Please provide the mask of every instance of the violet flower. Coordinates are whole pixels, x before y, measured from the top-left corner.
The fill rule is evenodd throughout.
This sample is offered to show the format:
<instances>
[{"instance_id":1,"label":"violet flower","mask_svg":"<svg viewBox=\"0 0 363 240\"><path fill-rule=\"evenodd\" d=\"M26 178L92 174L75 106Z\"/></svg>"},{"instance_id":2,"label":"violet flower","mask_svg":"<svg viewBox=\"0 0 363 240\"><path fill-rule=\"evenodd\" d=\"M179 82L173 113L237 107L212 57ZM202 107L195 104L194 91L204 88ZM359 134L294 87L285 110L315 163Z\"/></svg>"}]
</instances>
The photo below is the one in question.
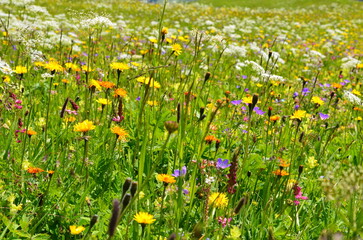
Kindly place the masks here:
<instances>
[{"instance_id":1,"label":"violet flower","mask_svg":"<svg viewBox=\"0 0 363 240\"><path fill-rule=\"evenodd\" d=\"M319 115L321 120L325 120L329 118L329 115L327 114L319 113Z\"/></svg>"},{"instance_id":2,"label":"violet flower","mask_svg":"<svg viewBox=\"0 0 363 240\"><path fill-rule=\"evenodd\" d=\"M173 171L175 172L172 174L172 176L177 177L181 177L186 175L187 170L186 166L183 166L181 170L178 169Z\"/></svg>"},{"instance_id":3,"label":"violet flower","mask_svg":"<svg viewBox=\"0 0 363 240\"><path fill-rule=\"evenodd\" d=\"M234 100L230 102L232 105L238 105L242 103L242 100Z\"/></svg>"},{"instance_id":4,"label":"violet flower","mask_svg":"<svg viewBox=\"0 0 363 240\"><path fill-rule=\"evenodd\" d=\"M256 114L261 115L263 115L265 112L259 109L259 107L256 107L252 110L254 110Z\"/></svg>"},{"instance_id":5,"label":"violet flower","mask_svg":"<svg viewBox=\"0 0 363 240\"><path fill-rule=\"evenodd\" d=\"M230 160L226 159L224 160L220 158L218 158L216 164L216 168L219 169L225 169L231 166L231 164L228 164L228 161Z\"/></svg>"}]
</instances>

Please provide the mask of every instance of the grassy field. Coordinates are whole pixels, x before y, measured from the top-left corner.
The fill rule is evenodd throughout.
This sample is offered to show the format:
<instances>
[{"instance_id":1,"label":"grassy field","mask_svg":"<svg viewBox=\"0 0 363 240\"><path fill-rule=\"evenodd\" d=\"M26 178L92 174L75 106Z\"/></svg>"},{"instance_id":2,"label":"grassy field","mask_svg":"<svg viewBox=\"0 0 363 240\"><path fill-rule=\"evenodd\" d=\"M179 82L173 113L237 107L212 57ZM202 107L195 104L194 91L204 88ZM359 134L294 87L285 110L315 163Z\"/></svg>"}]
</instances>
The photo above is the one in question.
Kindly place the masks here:
<instances>
[{"instance_id":1,"label":"grassy field","mask_svg":"<svg viewBox=\"0 0 363 240\"><path fill-rule=\"evenodd\" d=\"M363 137L363 88L362 3L349 2L315 1L245 1L235 1L236 5L254 8L229 7L215 8L226 3L234 6L234 1L179 4L147 4L136 1L101 0L95 1L2 0L0 11L0 129L0 239L66 240L71 239L168 239L229 240L361 239L363 235ZM290 9L271 9L284 6Z\"/></svg>"},{"instance_id":2,"label":"grassy field","mask_svg":"<svg viewBox=\"0 0 363 240\"><path fill-rule=\"evenodd\" d=\"M335 3L342 4L352 4L358 1L350 0L316 0L318 1L312 0L279 0L275 1L269 0L252 0L254 1L246 0L225 0L227 1L221 0L201 0L197 2L206 4L210 4L217 7L225 6L232 7L236 6L254 8L260 7L263 8L287 8L308 7L314 5L316 6Z\"/></svg>"}]
</instances>

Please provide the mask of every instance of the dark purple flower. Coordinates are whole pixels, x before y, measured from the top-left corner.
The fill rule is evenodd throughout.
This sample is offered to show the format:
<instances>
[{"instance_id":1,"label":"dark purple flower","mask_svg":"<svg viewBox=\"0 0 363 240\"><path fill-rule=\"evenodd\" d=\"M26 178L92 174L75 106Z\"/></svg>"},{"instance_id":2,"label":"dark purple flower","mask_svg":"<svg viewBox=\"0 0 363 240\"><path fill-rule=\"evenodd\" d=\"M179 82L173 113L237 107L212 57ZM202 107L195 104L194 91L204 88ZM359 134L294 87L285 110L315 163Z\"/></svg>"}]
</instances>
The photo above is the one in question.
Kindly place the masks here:
<instances>
[{"instance_id":1,"label":"dark purple flower","mask_svg":"<svg viewBox=\"0 0 363 240\"><path fill-rule=\"evenodd\" d=\"M293 97L294 98L295 98L299 95L298 92L294 92Z\"/></svg>"},{"instance_id":2,"label":"dark purple flower","mask_svg":"<svg viewBox=\"0 0 363 240\"><path fill-rule=\"evenodd\" d=\"M135 99L138 101L141 99L140 96Z\"/></svg>"},{"instance_id":3,"label":"dark purple flower","mask_svg":"<svg viewBox=\"0 0 363 240\"><path fill-rule=\"evenodd\" d=\"M187 171L187 170L186 166L183 166L181 170L177 169L178 170L174 170L174 174L173 172L172 176L177 177L185 176Z\"/></svg>"},{"instance_id":4,"label":"dark purple flower","mask_svg":"<svg viewBox=\"0 0 363 240\"><path fill-rule=\"evenodd\" d=\"M327 114L319 113L319 115L322 121L323 120L330 118L329 117L329 115Z\"/></svg>"},{"instance_id":5,"label":"dark purple flower","mask_svg":"<svg viewBox=\"0 0 363 240\"><path fill-rule=\"evenodd\" d=\"M232 105L237 105L241 104L242 100L234 100L232 101L231 102Z\"/></svg>"},{"instance_id":6,"label":"dark purple flower","mask_svg":"<svg viewBox=\"0 0 363 240\"><path fill-rule=\"evenodd\" d=\"M219 169L225 169L231 166L231 164L228 164L228 161L230 160L226 159L224 160L220 158L217 159L216 168Z\"/></svg>"}]
</instances>

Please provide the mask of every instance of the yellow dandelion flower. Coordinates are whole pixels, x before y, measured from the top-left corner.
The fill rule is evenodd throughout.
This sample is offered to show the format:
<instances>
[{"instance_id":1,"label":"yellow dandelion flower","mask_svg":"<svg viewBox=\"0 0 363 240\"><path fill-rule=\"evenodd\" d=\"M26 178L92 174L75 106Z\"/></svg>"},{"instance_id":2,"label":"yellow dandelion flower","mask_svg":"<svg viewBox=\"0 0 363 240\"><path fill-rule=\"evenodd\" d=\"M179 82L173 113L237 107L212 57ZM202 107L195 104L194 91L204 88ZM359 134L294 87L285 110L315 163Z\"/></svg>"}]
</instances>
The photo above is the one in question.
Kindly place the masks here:
<instances>
[{"instance_id":1,"label":"yellow dandelion flower","mask_svg":"<svg viewBox=\"0 0 363 240\"><path fill-rule=\"evenodd\" d=\"M252 104L252 96L247 96L249 97L244 97L242 100L242 102L248 104Z\"/></svg>"},{"instance_id":2,"label":"yellow dandelion flower","mask_svg":"<svg viewBox=\"0 0 363 240\"><path fill-rule=\"evenodd\" d=\"M151 106L157 106L159 103L156 101L147 101L146 103Z\"/></svg>"},{"instance_id":3,"label":"yellow dandelion flower","mask_svg":"<svg viewBox=\"0 0 363 240\"><path fill-rule=\"evenodd\" d=\"M302 110L297 110L297 112L296 110L292 116L290 116L290 119L297 119L302 120L302 118L306 116L306 111Z\"/></svg>"},{"instance_id":4,"label":"yellow dandelion flower","mask_svg":"<svg viewBox=\"0 0 363 240\"><path fill-rule=\"evenodd\" d=\"M70 228L70 233L73 235L77 235L81 233L85 230L85 227L81 226L79 226L71 225Z\"/></svg>"},{"instance_id":5,"label":"yellow dandelion flower","mask_svg":"<svg viewBox=\"0 0 363 240\"><path fill-rule=\"evenodd\" d=\"M118 62L114 62L110 64L111 69L117 70L120 71L131 69L130 68L127 64Z\"/></svg>"},{"instance_id":6,"label":"yellow dandelion flower","mask_svg":"<svg viewBox=\"0 0 363 240\"><path fill-rule=\"evenodd\" d=\"M100 98L95 101L103 105L107 105L112 103L112 101L104 98Z\"/></svg>"},{"instance_id":7,"label":"yellow dandelion flower","mask_svg":"<svg viewBox=\"0 0 363 240\"><path fill-rule=\"evenodd\" d=\"M44 68L45 68L51 71L52 72L59 72L63 71L63 67L57 62L55 61L51 61L51 62L44 64Z\"/></svg>"},{"instance_id":8,"label":"yellow dandelion flower","mask_svg":"<svg viewBox=\"0 0 363 240\"><path fill-rule=\"evenodd\" d=\"M140 67L142 65L140 63L136 62L131 62L131 66L132 65L136 67Z\"/></svg>"},{"instance_id":9,"label":"yellow dandelion flower","mask_svg":"<svg viewBox=\"0 0 363 240\"><path fill-rule=\"evenodd\" d=\"M148 213L144 212L140 212L138 213L134 216L134 220L140 224L144 225L151 224L157 220L153 218L155 217L154 216Z\"/></svg>"},{"instance_id":10,"label":"yellow dandelion flower","mask_svg":"<svg viewBox=\"0 0 363 240\"><path fill-rule=\"evenodd\" d=\"M73 122L77 119L76 118L72 116L68 117L65 117L64 120L66 123Z\"/></svg>"},{"instance_id":11,"label":"yellow dandelion flower","mask_svg":"<svg viewBox=\"0 0 363 240\"><path fill-rule=\"evenodd\" d=\"M316 96L314 96L313 98L312 96L311 102L312 102L319 105L320 106L324 104L324 102L320 97Z\"/></svg>"},{"instance_id":12,"label":"yellow dandelion flower","mask_svg":"<svg viewBox=\"0 0 363 240\"><path fill-rule=\"evenodd\" d=\"M157 39L155 38L149 38L149 41L153 43L157 43Z\"/></svg>"},{"instance_id":13,"label":"yellow dandelion flower","mask_svg":"<svg viewBox=\"0 0 363 240\"><path fill-rule=\"evenodd\" d=\"M172 176L167 174L158 174L156 177L158 181L160 181L167 184L171 183L175 183L176 181L175 177Z\"/></svg>"},{"instance_id":14,"label":"yellow dandelion flower","mask_svg":"<svg viewBox=\"0 0 363 240\"><path fill-rule=\"evenodd\" d=\"M358 96L362 96L362 94L358 91L355 89L351 91L353 92L352 93Z\"/></svg>"},{"instance_id":15,"label":"yellow dandelion flower","mask_svg":"<svg viewBox=\"0 0 363 240\"><path fill-rule=\"evenodd\" d=\"M213 205L211 206L218 208L223 208L227 206L229 201L227 195L223 193L216 192L214 193L213 193L209 196L208 201L209 205Z\"/></svg>"},{"instance_id":16,"label":"yellow dandelion flower","mask_svg":"<svg viewBox=\"0 0 363 240\"><path fill-rule=\"evenodd\" d=\"M79 66L73 63L67 62L69 63L65 63L66 68L74 71L80 71L81 70Z\"/></svg>"},{"instance_id":17,"label":"yellow dandelion flower","mask_svg":"<svg viewBox=\"0 0 363 240\"><path fill-rule=\"evenodd\" d=\"M161 34L166 35L168 32L168 28L167 27L163 27L161 31Z\"/></svg>"},{"instance_id":18,"label":"yellow dandelion flower","mask_svg":"<svg viewBox=\"0 0 363 240\"><path fill-rule=\"evenodd\" d=\"M140 54L142 55L146 55L144 54L148 53L148 50L140 50Z\"/></svg>"},{"instance_id":19,"label":"yellow dandelion flower","mask_svg":"<svg viewBox=\"0 0 363 240\"><path fill-rule=\"evenodd\" d=\"M179 44L174 44L171 46L172 52L173 50L174 55L179 56L181 54L182 50L182 46Z\"/></svg>"},{"instance_id":20,"label":"yellow dandelion flower","mask_svg":"<svg viewBox=\"0 0 363 240\"><path fill-rule=\"evenodd\" d=\"M93 126L93 122L88 120L86 120L82 122L75 125L74 127L74 131L79 132L87 132L91 130L93 130L97 127L94 125Z\"/></svg>"},{"instance_id":21,"label":"yellow dandelion flower","mask_svg":"<svg viewBox=\"0 0 363 240\"><path fill-rule=\"evenodd\" d=\"M82 71L86 72L90 72L94 71L92 68L86 65L84 65L81 67Z\"/></svg>"},{"instance_id":22,"label":"yellow dandelion flower","mask_svg":"<svg viewBox=\"0 0 363 240\"><path fill-rule=\"evenodd\" d=\"M102 91L102 88L100 84L99 85L99 81L92 79L90 82L90 83L89 87L92 88L90 87L95 87L98 91Z\"/></svg>"},{"instance_id":23,"label":"yellow dandelion flower","mask_svg":"<svg viewBox=\"0 0 363 240\"><path fill-rule=\"evenodd\" d=\"M28 72L27 68L23 66L16 66L15 70L14 70L16 74L23 74Z\"/></svg>"},{"instance_id":24,"label":"yellow dandelion flower","mask_svg":"<svg viewBox=\"0 0 363 240\"><path fill-rule=\"evenodd\" d=\"M9 83L10 81L10 77L9 76L6 76L2 77L2 78L5 83Z\"/></svg>"},{"instance_id":25,"label":"yellow dandelion flower","mask_svg":"<svg viewBox=\"0 0 363 240\"><path fill-rule=\"evenodd\" d=\"M111 128L111 132L116 134L117 136L118 134L118 140L126 141L126 139L128 136L129 135L127 131L122 128L118 126L115 126Z\"/></svg>"},{"instance_id":26,"label":"yellow dandelion flower","mask_svg":"<svg viewBox=\"0 0 363 240\"><path fill-rule=\"evenodd\" d=\"M149 85L151 87L156 88L160 88L161 86L156 80L155 82L153 78L139 77L135 80L138 82L139 82Z\"/></svg>"},{"instance_id":27,"label":"yellow dandelion flower","mask_svg":"<svg viewBox=\"0 0 363 240\"><path fill-rule=\"evenodd\" d=\"M43 62L41 62L37 61L39 62L34 62L34 66L39 67L44 67L45 63Z\"/></svg>"}]
</instances>

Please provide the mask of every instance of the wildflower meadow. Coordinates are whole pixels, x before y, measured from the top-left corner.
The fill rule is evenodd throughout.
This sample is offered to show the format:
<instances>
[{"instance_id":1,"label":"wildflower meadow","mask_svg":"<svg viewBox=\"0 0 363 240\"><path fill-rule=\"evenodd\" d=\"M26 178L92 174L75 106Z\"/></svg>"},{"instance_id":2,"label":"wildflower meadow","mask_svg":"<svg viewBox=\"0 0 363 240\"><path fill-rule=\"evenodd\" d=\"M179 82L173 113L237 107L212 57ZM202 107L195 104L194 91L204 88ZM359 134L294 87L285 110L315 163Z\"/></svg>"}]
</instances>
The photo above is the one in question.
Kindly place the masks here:
<instances>
[{"instance_id":1,"label":"wildflower meadow","mask_svg":"<svg viewBox=\"0 0 363 240\"><path fill-rule=\"evenodd\" d=\"M67 0L0 0L0 239L64 240L69 239L167 239L232 240L363 239L363 30L363 1L306 1L301 5L296 1L281 0L277 7L270 6L273 1L250 2L228 1L192 1L181 3L166 0L155 3L132 0L71 1Z\"/></svg>"}]
</instances>

